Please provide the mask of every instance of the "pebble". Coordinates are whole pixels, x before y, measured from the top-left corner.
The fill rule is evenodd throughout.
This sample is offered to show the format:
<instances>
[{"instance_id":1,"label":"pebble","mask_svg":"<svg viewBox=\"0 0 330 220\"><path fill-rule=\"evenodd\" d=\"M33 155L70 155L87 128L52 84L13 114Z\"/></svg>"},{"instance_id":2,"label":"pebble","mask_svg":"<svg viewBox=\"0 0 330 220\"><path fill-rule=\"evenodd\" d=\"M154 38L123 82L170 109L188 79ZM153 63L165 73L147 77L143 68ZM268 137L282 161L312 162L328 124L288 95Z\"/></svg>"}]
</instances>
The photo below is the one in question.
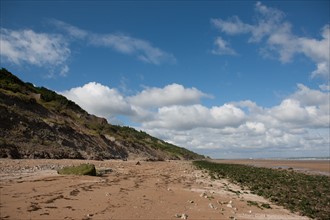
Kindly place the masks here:
<instances>
[{"instance_id":1,"label":"pebble","mask_svg":"<svg viewBox=\"0 0 330 220\"><path fill-rule=\"evenodd\" d=\"M181 218L181 215L179 214L175 214L176 219L177 218Z\"/></svg>"},{"instance_id":2,"label":"pebble","mask_svg":"<svg viewBox=\"0 0 330 220\"><path fill-rule=\"evenodd\" d=\"M18 162L17 164L12 166L6 167L0 167L0 172L5 173L33 173L38 171L51 170L55 170L60 169L64 167L64 165L50 164L37 165L33 166L29 166L25 165L26 166L20 166Z\"/></svg>"},{"instance_id":3,"label":"pebble","mask_svg":"<svg viewBox=\"0 0 330 220\"><path fill-rule=\"evenodd\" d=\"M181 217L181 219L188 219L188 215L186 214L182 214Z\"/></svg>"},{"instance_id":4,"label":"pebble","mask_svg":"<svg viewBox=\"0 0 330 220\"><path fill-rule=\"evenodd\" d=\"M188 219L188 215L184 213L182 214L175 214L175 217L178 218L184 219Z\"/></svg>"},{"instance_id":5,"label":"pebble","mask_svg":"<svg viewBox=\"0 0 330 220\"><path fill-rule=\"evenodd\" d=\"M209 197L207 195L204 191L201 195L200 193L200 197L207 198Z\"/></svg>"}]
</instances>

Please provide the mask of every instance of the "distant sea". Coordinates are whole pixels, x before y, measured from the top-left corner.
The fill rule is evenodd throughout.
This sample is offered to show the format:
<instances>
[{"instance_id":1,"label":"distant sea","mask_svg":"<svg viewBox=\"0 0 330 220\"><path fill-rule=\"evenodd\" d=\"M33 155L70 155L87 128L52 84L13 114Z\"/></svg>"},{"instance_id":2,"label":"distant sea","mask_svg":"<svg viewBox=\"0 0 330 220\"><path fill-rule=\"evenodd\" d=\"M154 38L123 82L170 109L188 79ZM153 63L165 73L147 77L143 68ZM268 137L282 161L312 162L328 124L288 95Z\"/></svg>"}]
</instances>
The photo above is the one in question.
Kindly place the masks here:
<instances>
[{"instance_id":1,"label":"distant sea","mask_svg":"<svg viewBox=\"0 0 330 220\"><path fill-rule=\"evenodd\" d=\"M329 160L330 162L330 157L290 157L286 158L259 158L262 160ZM257 158L252 158L255 159L259 159ZM251 157L250 159L252 159Z\"/></svg>"}]
</instances>

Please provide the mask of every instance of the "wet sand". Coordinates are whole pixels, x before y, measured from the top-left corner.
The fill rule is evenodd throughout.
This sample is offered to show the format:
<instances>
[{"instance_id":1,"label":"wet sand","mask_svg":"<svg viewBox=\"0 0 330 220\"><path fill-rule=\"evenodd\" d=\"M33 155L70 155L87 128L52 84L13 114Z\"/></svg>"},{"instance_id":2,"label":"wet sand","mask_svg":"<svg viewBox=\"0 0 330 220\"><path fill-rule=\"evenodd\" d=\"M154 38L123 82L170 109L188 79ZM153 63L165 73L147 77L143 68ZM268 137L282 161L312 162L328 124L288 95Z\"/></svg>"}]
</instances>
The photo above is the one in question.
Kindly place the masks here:
<instances>
[{"instance_id":1,"label":"wet sand","mask_svg":"<svg viewBox=\"0 0 330 220\"><path fill-rule=\"evenodd\" d=\"M190 162L181 161L149 162L141 161L139 166L136 161L90 161L68 160L0 160L0 219L308 219L273 204L267 200L223 179L219 180L212 180L208 174L196 169ZM89 176L64 176L58 175L55 169L65 165L81 164L87 162L95 164L97 169L109 170L102 176L93 177ZM259 204L268 203L273 209L262 209L257 206L251 205L251 201Z\"/></svg>"},{"instance_id":2,"label":"wet sand","mask_svg":"<svg viewBox=\"0 0 330 220\"><path fill-rule=\"evenodd\" d=\"M279 160L257 159L245 159L243 160L212 160L213 162L222 163L241 164L254 166L261 167L280 169L292 169L296 171L305 173L310 174L317 174L330 176L330 160Z\"/></svg>"}]
</instances>

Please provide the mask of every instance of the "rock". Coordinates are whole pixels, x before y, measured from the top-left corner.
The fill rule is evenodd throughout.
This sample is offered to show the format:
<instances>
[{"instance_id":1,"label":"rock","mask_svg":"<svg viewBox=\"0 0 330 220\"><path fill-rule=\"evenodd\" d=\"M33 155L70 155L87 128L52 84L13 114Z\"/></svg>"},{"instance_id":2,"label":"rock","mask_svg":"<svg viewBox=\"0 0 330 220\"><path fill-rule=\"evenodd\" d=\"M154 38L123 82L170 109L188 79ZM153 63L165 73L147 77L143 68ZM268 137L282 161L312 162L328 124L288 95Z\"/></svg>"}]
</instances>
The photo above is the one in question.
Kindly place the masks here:
<instances>
[{"instance_id":1,"label":"rock","mask_svg":"<svg viewBox=\"0 0 330 220\"><path fill-rule=\"evenodd\" d=\"M57 171L59 175L85 175L96 176L96 172L95 167L93 164L82 164L78 166L65 167Z\"/></svg>"},{"instance_id":2,"label":"rock","mask_svg":"<svg viewBox=\"0 0 330 220\"><path fill-rule=\"evenodd\" d=\"M175 214L175 217L178 218L184 219L188 219L188 215L184 213L182 214Z\"/></svg>"},{"instance_id":3,"label":"rock","mask_svg":"<svg viewBox=\"0 0 330 220\"><path fill-rule=\"evenodd\" d=\"M204 191L201 195L200 193L200 197L207 198L209 197L207 195Z\"/></svg>"},{"instance_id":4,"label":"rock","mask_svg":"<svg viewBox=\"0 0 330 220\"><path fill-rule=\"evenodd\" d=\"M181 217L181 219L188 219L188 215L186 214L182 214Z\"/></svg>"}]
</instances>

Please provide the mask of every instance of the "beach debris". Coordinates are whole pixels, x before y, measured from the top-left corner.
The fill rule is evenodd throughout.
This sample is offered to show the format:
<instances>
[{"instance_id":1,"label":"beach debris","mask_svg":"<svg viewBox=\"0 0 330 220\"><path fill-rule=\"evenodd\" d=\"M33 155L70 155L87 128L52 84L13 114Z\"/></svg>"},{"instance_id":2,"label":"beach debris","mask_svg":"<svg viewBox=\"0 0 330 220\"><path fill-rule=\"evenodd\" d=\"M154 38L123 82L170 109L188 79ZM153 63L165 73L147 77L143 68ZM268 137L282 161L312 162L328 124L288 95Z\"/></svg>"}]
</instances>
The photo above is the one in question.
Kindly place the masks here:
<instances>
[{"instance_id":1,"label":"beach debris","mask_svg":"<svg viewBox=\"0 0 330 220\"><path fill-rule=\"evenodd\" d=\"M209 197L207 195L204 191L201 195L200 193L200 197L207 198Z\"/></svg>"},{"instance_id":2,"label":"beach debris","mask_svg":"<svg viewBox=\"0 0 330 220\"><path fill-rule=\"evenodd\" d=\"M249 214L253 213L252 212L252 210L249 210Z\"/></svg>"},{"instance_id":3,"label":"beach debris","mask_svg":"<svg viewBox=\"0 0 330 220\"><path fill-rule=\"evenodd\" d=\"M188 204L189 203L193 204L195 202L192 200L188 200Z\"/></svg>"},{"instance_id":4,"label":"beach debris","mask_svg":"<svg viewBox=\"0 0 330 220\"><path fill-rule=\"evenodd\" d=\"M184 219L188 219L188 215L184 213L182 214L175 214L175 217L178 218Z\"/></svg>"},{"instance_id":5,"label":"beach debris","mask_svg":"<svg viewBox=\"0 0 330 220\"><path fill-rule=\"evenodd\" d=\"M181 219L188 219L188 215L186 214L182 214L181 217Z\"/></svg>"},{"instance_id":6,"label":"beach debris","mask_svg":"<svg viewBox=\"0 0 330 220\"><path fill-rule=\"evenodd\" d=\"M209 203L208 205L211 209L215 209L215 208L212 203Z\"/></svg>"},{"instance_id":7,"label":"beach debris","mask_svg":"<svg viewBox=\"0 0 330 220\"><path fill-rule=\"evenodd\" d=\"M233 208L232 204L230 203L229 202L226 206L229 208Z\"/></svg>"},{"instance_id":8,"label":"beach debris","mask_svg":"<svg viewBox=\"0 0 330 220\"><path fill-rule=\"evenodd\" d=\"M140 165L142 164L138 161L135 165Z\"/></svg>"}]
</instances>

